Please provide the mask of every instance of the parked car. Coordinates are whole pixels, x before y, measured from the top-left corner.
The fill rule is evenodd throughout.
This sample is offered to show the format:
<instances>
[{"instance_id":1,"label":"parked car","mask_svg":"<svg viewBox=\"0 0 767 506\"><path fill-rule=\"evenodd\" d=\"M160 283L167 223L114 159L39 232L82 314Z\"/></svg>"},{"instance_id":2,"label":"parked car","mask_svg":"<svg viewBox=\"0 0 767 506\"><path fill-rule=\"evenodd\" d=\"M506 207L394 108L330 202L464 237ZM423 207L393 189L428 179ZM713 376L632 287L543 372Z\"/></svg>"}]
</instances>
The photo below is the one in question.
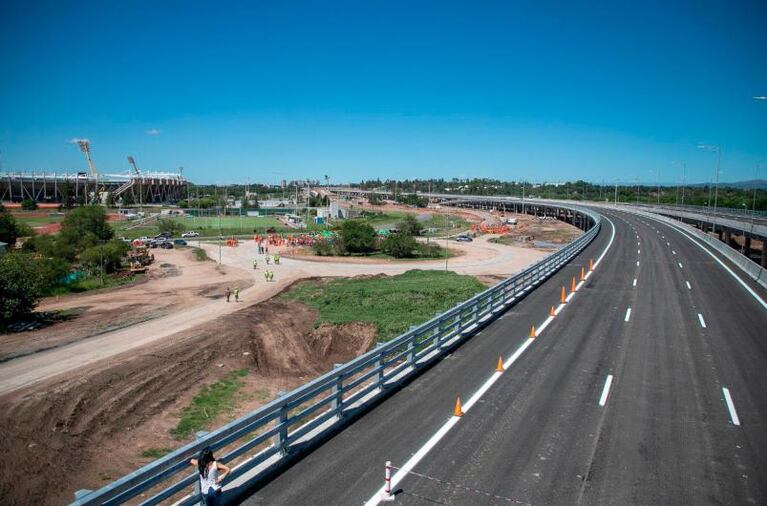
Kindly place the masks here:
<instances>
[{"instance_id":1,"label":"parked car","mask_svg":"<svg viewBox=\"0 0 767 506\"><path fill-rule=\"evenodd\" d=\"M169 239L171 238L171 234L167 232L162 232L164 233L161 233L156 236L155 235L155 239Z\"/></svg>"},{"instance_id":2,"label":"parked car","mask_svg":"<svg viewBox=\"0 0 767 506\"><path fill-rule=\"evenodd\" d=\"M455 240L458 242L471 242L474 240L470 237L465 235L459 235Z\"/></svg>"},{"instance_id":3,"label":"parked car","mask_svg":"<svg viewBox=\"0 0 767 506\"><path fill-rule=\"evenodd\" d=\"M167 241L165 241L160 244L159 245L160 248L167 249L172 249L175 247L174 246L173 242Z\"/></svg>"},{"instance_id":4,"label":"parked car","mask_svg":"<svg viewBox=\"0 0 767 506\"><path fill-rule=\"evenodd\" d=\"M198 237L199 235L199 233L194 231L188 231L181 234L182 239L183 238L187 238Z\"/></svg>"},{"instance_id":5,"label":"parked car","mask_svg":"<svg viewBox=\"0 0 767 506\"><path fill-rule=\"evenodd\" d=\"M175 239L173 242L174 245L179 246L186 246L188 242L183 239Z\"/></svg>"}]
</instances>

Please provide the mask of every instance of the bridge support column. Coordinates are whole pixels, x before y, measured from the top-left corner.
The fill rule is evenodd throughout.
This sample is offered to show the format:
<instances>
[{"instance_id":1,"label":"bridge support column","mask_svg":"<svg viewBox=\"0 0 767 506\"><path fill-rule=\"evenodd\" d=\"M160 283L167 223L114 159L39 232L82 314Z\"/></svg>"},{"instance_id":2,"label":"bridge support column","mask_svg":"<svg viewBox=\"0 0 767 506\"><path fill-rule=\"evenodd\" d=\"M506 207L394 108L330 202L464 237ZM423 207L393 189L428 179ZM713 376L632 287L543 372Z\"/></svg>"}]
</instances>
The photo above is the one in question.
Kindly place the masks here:
<instances>
[{"instance_id":1,"label":"bridge support column","mask_svg":"<svg viewBox=\"0 0 767 506\"><path fill-rule=\"evenodd\" d=\"M728 246L732 247L733 243L732 239L732 235L730 231L725 229L724 234L724 241Z\"/></svg>"},{"instance_id":2,"label":"bridge support column","mask_svg":"<svg viewBox=\"0 0 767 506\"><path fill-rule=\"evenodd\" d=\"M749 257L751 252L751 237L745 236L744 237L744 243L743 247L742 252L745 256Z\"/></svg>"},{"instance_id":3,"label":"bridge support column","mask_svg":"<svg viewBox=\"0 0 767 506\"><path fill-rule=\"evenodd\" d=\"M763 238L762 242L761 261L761 267L763 268L767 268L767 241Z\"/></svg>"}]
</instances>

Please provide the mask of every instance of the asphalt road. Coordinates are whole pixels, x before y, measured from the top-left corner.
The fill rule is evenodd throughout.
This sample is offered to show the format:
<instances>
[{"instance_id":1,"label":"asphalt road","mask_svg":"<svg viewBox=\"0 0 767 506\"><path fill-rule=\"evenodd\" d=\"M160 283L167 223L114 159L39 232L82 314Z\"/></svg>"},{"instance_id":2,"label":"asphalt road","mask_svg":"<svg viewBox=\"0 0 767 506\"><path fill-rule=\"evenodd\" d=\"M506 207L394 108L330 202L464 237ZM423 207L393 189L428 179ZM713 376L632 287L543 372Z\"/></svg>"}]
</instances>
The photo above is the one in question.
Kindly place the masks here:
<instances>
[{"instance_id":1,"label":"asphalt road","mask_svg":"<svg viewBox=\"0 0 767 506\"><path fill-rule=\"evenodd\" d=\"M590 258L597 258L609 241L612 226L607 222L597 238L578 258L446 359L280 475L253 492L245 504L361 504L373 497L382 485L385 460L400 468L416 453L422 457L395 487L398 504L652 504L767 503L767 458L759 451L767 446L767 343L767 311L708 254L665 224L621 212L601 210L615 225L615 241L592 277L524 353L426 453L418 450L450 420L457 394L466 401L492 376L499 354L506 360L526 341L531 324L543 322L551 306L558 304L560 291ZM735 425L722 388L727 388L740 425ZM767 296L756 284L748 283L764 300ZM608 374L613 380L606 392Z\"/></svg>"}]
</instances>

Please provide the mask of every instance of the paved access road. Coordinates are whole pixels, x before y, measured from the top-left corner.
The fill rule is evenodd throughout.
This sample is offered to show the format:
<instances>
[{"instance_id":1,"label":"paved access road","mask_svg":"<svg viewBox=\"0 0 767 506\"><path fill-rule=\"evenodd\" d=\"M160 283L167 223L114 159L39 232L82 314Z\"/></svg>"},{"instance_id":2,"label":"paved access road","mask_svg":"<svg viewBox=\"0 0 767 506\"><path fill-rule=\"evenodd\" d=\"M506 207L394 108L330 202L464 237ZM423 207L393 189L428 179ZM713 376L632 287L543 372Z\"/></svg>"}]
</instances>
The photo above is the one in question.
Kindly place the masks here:
<instances>
[{"instance_id":1,"label":"paved access road","mask_svg":"<svg viewBox=\"0 0 767 506\"><path fill-rule=\"evenodd\" d=\"M412 466L410 473L395 474L396 502L410 504L650 504L767 503L767 458L761 450L767 447L767 309L709 255L669 226L622 212L600 210L609 219L594 242L578 258L456 352L269 483L256 490L245 504L361 504L374 497L383 484L384 461L390 460L397 467ZM597 259L609 242L614 228L614 241L591 278L536 339L529 343L530 324L544 322L551 306L558 305L561 291L591 258ZM460 418L452 417L456 395L467 401L492 377L499 354L505 361L522 346L529 346ZM764 300L767 296L755 283L746 284Z\"/></svg>"}]
</instances>

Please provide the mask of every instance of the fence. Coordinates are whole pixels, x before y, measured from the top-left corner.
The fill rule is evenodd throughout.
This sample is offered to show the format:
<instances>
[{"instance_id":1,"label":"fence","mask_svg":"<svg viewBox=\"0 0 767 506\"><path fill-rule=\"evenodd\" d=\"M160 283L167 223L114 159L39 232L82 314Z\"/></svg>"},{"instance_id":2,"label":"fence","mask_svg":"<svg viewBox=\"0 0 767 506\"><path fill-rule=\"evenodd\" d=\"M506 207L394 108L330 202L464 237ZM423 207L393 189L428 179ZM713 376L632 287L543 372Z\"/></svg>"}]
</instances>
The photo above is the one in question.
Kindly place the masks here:
<instances>
[{"instance_id":1,"label":"fence","mask_svg":"<svg viewBox=\"0 0 767 506\"><path fill-rule=\"evenodd\" d=\"M229 482L252 474L255 467L260 466L257 475L279 464L289 455L297 454L307 445L341 428L345 419L370 407L385 394L397 388L403 380L414 375L492 320L563 266L584 249L598 233L602 219L596 212L562 205L588 217L592 225L587 232L563 248L524 270L415 328L257 409L251 413L218 429L94 492L82 491L74 505L118 504L140 495L142 505L156 504L187 491L198 481L197 473L192 471L187 461L205 447L224 451L219 460L235 464ZM195 504L199 499L195 493L179 499L177 505Z\"/></svg>"}]
</instances>

